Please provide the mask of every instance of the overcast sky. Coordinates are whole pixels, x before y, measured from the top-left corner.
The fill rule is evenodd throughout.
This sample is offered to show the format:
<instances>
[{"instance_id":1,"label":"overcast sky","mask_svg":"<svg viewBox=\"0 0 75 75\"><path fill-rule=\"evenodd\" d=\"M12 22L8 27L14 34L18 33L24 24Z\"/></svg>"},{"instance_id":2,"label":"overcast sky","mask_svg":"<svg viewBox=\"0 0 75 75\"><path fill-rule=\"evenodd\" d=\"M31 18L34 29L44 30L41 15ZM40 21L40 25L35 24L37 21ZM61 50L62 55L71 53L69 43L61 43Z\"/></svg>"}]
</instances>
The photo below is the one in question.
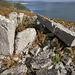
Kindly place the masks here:
<instances>
[{"instance_id":1,"label":"overcast sky","mask_svg":"<svg viewBox=\"0 0 75 75\"><path fill-rule=\"evenodd\" d=\"M75 2L75 0L8 0L11 1L45 1L56 2Z\"/></svg>"}]
</instances>

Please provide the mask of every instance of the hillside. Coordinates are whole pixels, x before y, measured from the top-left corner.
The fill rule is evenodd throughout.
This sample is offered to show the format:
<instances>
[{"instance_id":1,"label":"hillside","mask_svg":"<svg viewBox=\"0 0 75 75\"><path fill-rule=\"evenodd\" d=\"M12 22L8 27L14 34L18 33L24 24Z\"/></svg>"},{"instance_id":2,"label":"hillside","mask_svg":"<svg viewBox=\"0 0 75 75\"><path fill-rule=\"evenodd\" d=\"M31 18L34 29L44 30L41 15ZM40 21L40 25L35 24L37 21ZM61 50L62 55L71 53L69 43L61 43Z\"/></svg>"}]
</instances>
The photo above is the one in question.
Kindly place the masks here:
<instances>
[{"instance_id":1,"label":"hillside","mask_svg":"<svg viewBox=\"0 0 75 75\"><path fill-rule=\"evenodd\" d=\"M15 9L19 10L23 10L31 12L32 11L23 5L19 3L9 2L11 1L0 1L0 7L5 7Z\"/></svg>"},{"instance_id":2,"label":"hillside","mask_svg":"<svg viewBox=\"0 0 75 75\"><path fill-rule=\"evenodd\" d=\"M2 15L6 17L7 19L8 17L11 12L24 13L25 15L29 15L31 17L36 15L33 13L28 12L26 11L14 9L4 7L0 7L0 15Z\"/></svg>"}]
</instances>

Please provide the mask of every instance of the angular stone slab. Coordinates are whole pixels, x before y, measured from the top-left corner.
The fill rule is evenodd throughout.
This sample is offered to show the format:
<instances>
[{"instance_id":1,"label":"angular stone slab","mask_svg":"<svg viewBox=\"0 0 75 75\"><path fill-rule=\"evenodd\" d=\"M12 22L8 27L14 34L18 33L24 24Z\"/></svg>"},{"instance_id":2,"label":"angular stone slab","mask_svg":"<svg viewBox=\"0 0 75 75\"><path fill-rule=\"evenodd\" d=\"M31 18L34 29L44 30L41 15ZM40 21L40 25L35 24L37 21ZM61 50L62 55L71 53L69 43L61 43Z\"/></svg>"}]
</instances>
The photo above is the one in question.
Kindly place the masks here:
<instances>
[{"instance_id":1,"label":"angular stone slab","mask_svg":"<svg viewBox=\"0 0 75 75\"><path fill-rule=\"evenodd\" d=\"M33 28L26 28L28 29L24 30L23 31L18 33L16 37L15 44L15 45L16 54L20 54L23 50L23 53L25 50L25 53L28 49L29 50L30 45L33 43L36 38L36 30Z\"/></svg>"},{"instance_id":2,"label":"angular stone slab","mask_svg":"<svg viewBox=\"0 0 75 75\"><path fill-rule=\"evenodd\" d=\"M10 21L10 20L5 18L4 16L0 16L0 54L7 55L12 54L14 50L14 43L15 29L16 29L14 21Z\"/></svg>"},{"instance_id":3,"label":"angular stone slab","mask_svg":"<svg viewBox=\"0 0 75 75\"><path fill-rule=\"evenodd\" d=\"M75 46L75 32L73 32L69 30L62 25L58 23L56 23L53 21L45 18L39 15L38 14L38 19L36 20L41 21L39 22L43 25L45 25L45 26L49 31L53 33L60 39L68 46Z\"/></svg>"}]
</instances>

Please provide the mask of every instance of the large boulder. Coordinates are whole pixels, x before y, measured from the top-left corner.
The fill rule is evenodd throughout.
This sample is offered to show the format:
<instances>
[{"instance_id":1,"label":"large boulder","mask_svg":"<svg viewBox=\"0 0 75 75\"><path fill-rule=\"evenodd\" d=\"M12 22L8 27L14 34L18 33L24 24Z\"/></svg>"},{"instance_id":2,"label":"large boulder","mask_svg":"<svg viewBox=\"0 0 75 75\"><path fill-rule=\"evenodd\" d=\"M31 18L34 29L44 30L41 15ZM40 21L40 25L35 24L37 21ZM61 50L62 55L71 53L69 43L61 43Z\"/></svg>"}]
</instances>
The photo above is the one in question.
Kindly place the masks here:
<instances>
[{"instance_id":1,"label":"large boulder","mask_svg":"<svg viewBox=\"0 0 75 75\"><path fill-rule=\"evenodd\" d=\"M15 12L13 12L9 14L9 19L11 20L15 20L13 21L17 24L15 25L18 26L17 22L17 18L18 14Z\"/></svg>"},{"instance_id":2,"label":"large boulder","mask_svg":"<svg viewBox=\"0 0 75 75\"><path fill-rule=\"evenodd\" d=\"M0 54L7 55L12 54L14 50L14 40L16 25L15 27L15 23L12 19L12 22L11 20L7 19L3 16L1 16L0 19Z\"/></svg>"},{"instance_id":3,"label":"large boulder","mask_svg":"<svg viewBox=\"0 0 75 75\"><path fill-rule=\"evenodd\" d=\"M28 29L24 30L23 31L18 33L16 37L15 44L15 49L17 54L22 53L20 52L24 51L29 48L33 41L35 40L36 36L36 30L33 28L26 28Z\"/></svg>"},{"instance_id":4,"label":"large boulder","mask_svg":"<svg viewBox=\"0 0 75 75\"><path fill-rule=\"evenodd\" d=\"M41 22L40 23L43 25L45 25L45 26L49 31L53 33L59 38L68 46L75 46L75 32L73 32L69 30L62 25L58 23L56 23L53 21L43 17L39 15L38 16L37 20Z\"/></svg>"}]
</instances>

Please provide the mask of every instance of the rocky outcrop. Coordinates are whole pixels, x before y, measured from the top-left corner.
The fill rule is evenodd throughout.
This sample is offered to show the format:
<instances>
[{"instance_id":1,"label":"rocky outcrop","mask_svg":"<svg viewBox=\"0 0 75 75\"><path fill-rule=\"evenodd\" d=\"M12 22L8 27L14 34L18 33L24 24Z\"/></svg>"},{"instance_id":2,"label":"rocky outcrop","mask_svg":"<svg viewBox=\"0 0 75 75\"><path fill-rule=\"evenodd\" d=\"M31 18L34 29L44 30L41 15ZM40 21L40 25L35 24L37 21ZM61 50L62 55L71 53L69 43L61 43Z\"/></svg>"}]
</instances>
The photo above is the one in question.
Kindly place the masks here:
<instances>
[{"instance_id":1,"label":"rocky outcrop","mask_svg":"<svg viewBox=\"0 0 75 75\"><path fill-rule=\"evenodd\" d=\"M12 54L14 50L14 42L15 32L16 26L15 22L5 18L6 17L2 16L0 18L0 54L7 55Z\"/></svg>"},{"instance_id":2,"label":"rocky outcrop","mask_svg":"<svg viewBox=\"0 0 75 75\"><path fill-rule=\"evenodd\" d=\"M15 49L17 54L21 53L22 51L26 51L28 48L29 50L29 48L32 43L32 41L33 43L36 37L36 30L33 28L27 28L27 29L23 31L18 33L16 37L15 44Z\"/></svg>"},{"instance_id":3,"label":"rocky outcrop","mask_svg":"<svg viewBox=\"0 0 75 75\"><path fill-rule=\"evenodd\" d=\"M74 52L75 48L70 46L75 46L75 41L74 43L75 36L75 32L73 32L67 29L60 24L46 18L40 16L35 16L31 17L27 15L22 14L24 13L19 13L19 16L16 12L12 12L9 16L9 19L5 18L5 17L0 15L0 74L3 75L10 73L15 74L13 73L24 75L22 74L33 75L74 75L75 73L74 54L75 56ZM22 27L22 29L25 25L29 25L21 31L17 31L16 27ZM20 23L24 22L23 23L23 24ZM71 47L66 47L69 46ZM30 24L31 26L29 26ZM30 27L32 27L31 29Z\"/></svg>"},{"instance_id":4,"label":"rocky outcrop","mask_svg":"<svg viewBox=\"0 0 75 75\"><path fill-rule=\"evenodd\" d=\"M75 32L73 32L69 30L62 25L58 23L56 23L51 20L45 18L39 15L38 14L38 19L37 20L42 24L40 25L44 25L48 30L54 34L60 39L68 46L75 46Z\"/></svg>"}]
</instances>

